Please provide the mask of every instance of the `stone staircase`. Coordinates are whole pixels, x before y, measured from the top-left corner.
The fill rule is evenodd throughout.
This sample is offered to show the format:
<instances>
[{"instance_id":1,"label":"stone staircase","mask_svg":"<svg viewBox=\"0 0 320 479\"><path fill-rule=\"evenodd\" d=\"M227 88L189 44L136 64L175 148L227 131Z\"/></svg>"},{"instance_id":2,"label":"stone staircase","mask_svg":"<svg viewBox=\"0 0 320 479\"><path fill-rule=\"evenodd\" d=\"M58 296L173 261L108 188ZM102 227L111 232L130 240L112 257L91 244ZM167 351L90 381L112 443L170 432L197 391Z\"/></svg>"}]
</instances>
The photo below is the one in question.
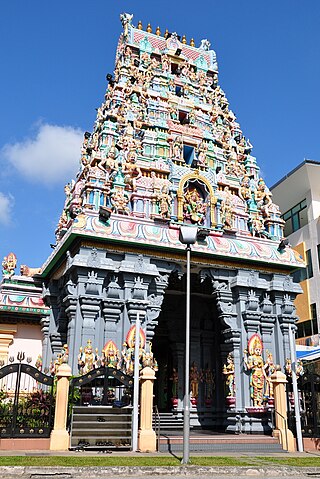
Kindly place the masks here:
<instances>
[{"instance_id":1,"label":"stone staircase","mask_svg":"<svg viewBox=\"0 0 320 479\"><path fill-rule=\"evenodd\" d=\"M278 440L269 435L237 434L228 434L207 429L202 429L198 427L190 427L190 439L189 443L191 452L233 452L237 453L246 452L260 453L267 452L284 452ZM160 452L179 453L183 451L183 417L172 412L170 413L160 413L157 420L154 414L153 426L157 434L158 442L158 449ZM158 431L158 425L160 419L160 431Z\"/></svg>"},{"instance_id":2,"label":"stone staircase","mask_svg":"<svg viewBox=\"0 0 320 479\"><path fill-rule=\"evenodd\" d=\"M158 417L155 413L153 416L153 428L156 429L160 424L160 432L178 431L182 431L183 429L183 418L181 414L179 415L172 412L162 413L164 412L158 414Z\"/></svg>"},{"instance_id":3,"label":"stone staircase","mask_svg":"<svg viewBox=\"0 0 320 479\"><path fill-rule=\"evenodd\" d=\"M264 454L266 452L284 452L278 440L270 436L240 434L240 435L217 433L202 430L196 431L191 429L189 443L191 452L222 452L220 453L229 452L240 453L248 452ZM168 434L160 433L158 449L160 452L179 453L183 451L183 434Z\"/></svg>"},{"instance_id":4,"label":"stone staircase","mask_svg":"<svg viewBox=\"0 0 320 479\"><path fill-rule=\"evenodd\" d=\"M132 408L118 408L107 406L74 406L72 414L70 436L70 449L131 449L132 420Z\"/></svg>"}]
</instances>

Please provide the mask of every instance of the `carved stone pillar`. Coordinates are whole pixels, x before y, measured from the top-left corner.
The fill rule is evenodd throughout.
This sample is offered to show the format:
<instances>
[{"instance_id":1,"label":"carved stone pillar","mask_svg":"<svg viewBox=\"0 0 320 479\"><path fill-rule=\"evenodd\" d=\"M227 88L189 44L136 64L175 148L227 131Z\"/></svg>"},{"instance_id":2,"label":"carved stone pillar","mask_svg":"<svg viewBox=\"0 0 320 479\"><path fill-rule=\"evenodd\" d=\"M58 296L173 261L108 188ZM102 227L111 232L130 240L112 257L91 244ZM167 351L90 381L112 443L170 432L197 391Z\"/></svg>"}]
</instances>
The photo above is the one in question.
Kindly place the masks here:
<instances>
[{"instance_id":1,"label":"carved stone pillar","mask_svg":"<svg viewBox=\"0 0 320 479\"><path fill-rule=\"evenodd\" d=\"M241 331L229 328L223 331L223 334L225 338L225 343L231 345L231 351L233 355L235 372L234 376L235 386L235 396L236 398L235 409L239 410L244 407L243 403L242 386L242 366L241 368L242 354L240 353L241 341Z\"/></svg>"},{"instance_id":2,"label":"carved stone pillar","mask_svg":"<svg viewBox=\"0 0 320 479\"><path fill-rule=\"evenodd\" d=\"M55 331L51 333L50 334L50 339L51 347L53 354L53 358L56 359L58 354L62 352L61 351L63 347L63 338L59 332Z\"/></svg>"},{"instance_id":3,"label":"carved stone pillar","mask_svg":"<svg viewBox=\"0 0 320 479\"><path fill-rule=\"evenodd\" d=\"M289 328L291 324L295 329L296 316L294 315L295 309L293 302L289 294L285 294L282 300L281 309L281 313L278 317L278 319L283 338L283 351L284 355L283 360L283 365L286 359L290 357L290 349Z\"/></svg>"},{"instance_id":4,"label":"carved stone pillar","mask_svg":"<svg viewBox=\"0 0 320 479\"><path fill-rule=\"evenodd\" d=\"M117 327L123 307L124 303L122 299L116 298L108 298L103 300L103 307L102 311L104 322L104 344L109 340L114 341L117 345ZM120 343L117 347L121 347Z\"/></svg>"},{"instance_id":5,"label":"carved stone pillar","mask_svg":"<svg viewBox=\"0 0 320 479\"><path fill-rule=\"evenodd\" d=\"M65 312L68 319L67 334L67 343L69 347L69 364L71 367L73 372L77 371L77 356L78 352L76 342L76 325L77 309L78 299L74 296L69 295L64 298Z\"/></svg>"},{"instance_id":6,"label":"carved stone pillar","mask_svg":"<svg viewBox=\"0 0 320 479\"><path fill-rule=\"evenodd\" d=\"M290 357L289 334L289 325L295 323L296 319L294 306L293 302L295 298L302 290L299 284L293 282L292 277L279 274L274 274L270 283L269 291L272 296L274 305L274 311L277 316L276 329L277 327L277 348L279 356L275 359L280 365L284 365L286 358Z\"/></svg>"},{"instance_id":7,"label":"carved stone pillar","mask_svg":"<svg viewBox=\"0 0 320 479\"><path fill-rule=\"evenodd\" d=\"M90 339L94 346L95 332L95 321L97 317L100 310L100 298L94 296L90 296L84 295L86 296L80 296L81 311L83 319L81 341L83 345Z\"/></svg>"},{"instance_id":8,"label":"carved stone pillar","mask_svg":"<svg viewBox=\"0 0 320 479\"><path fill-rule=\"evenodd\" d=\"M48 316L43 316L40 321L42 336L43 336L42 343L42 350L43 370L46 368L49 368L50 361L49 356L49 335L50 317Z\"/></svg>"},{"instance_id":9,"label":"carved stone pillar","mask_svg":"<svg viewBox=\"0 0 320 479\"><path fill-rule=\"evenodd\" d=\"M250 290L248 293L247 298L245 305L245 311L243 312L244 324L245 328L247 332L247 342L251 336L259 331L260 321L261 316L262 312L258 311L259 305L259 300L254 290Z\"/></svg>"},{"instance_id":10,"label":"carved stone pillar","mask_svg":"<svg viewBox=\"0 0 320 479\"><path fill-rule=\"evenodd\" d=\"M227 284L214 282L213 285L215 288L213 295L216 300L219 314L219 318L221 322L225 327L222 331L225 341L226 348L225 355L226 356L228 352L232 352L234 357L236 397L236 403L235 408L237 409L241 408L242 404L241 385L242 381L240 348L241 342L241 332L238 325L236 309L235 306L232 292Z\"/></svg>"},{"instance_id":11,"label":"carved stone pillar","mask_svg":"<svg viewBox=\"0 0 320 479\"><path fill-rule=\"evenodd\" d=\"M147 326L147 340L152 341L154 334L154 330L157 324L158 324L157 319L161 311L161 306L163 301L164 295L165 290L168 284L168 275L160 275L155 278L155 282L156 290L148 295L147 299L149 303L147 310L147 316L146 320Z\"/></svg>"}]
</instances>

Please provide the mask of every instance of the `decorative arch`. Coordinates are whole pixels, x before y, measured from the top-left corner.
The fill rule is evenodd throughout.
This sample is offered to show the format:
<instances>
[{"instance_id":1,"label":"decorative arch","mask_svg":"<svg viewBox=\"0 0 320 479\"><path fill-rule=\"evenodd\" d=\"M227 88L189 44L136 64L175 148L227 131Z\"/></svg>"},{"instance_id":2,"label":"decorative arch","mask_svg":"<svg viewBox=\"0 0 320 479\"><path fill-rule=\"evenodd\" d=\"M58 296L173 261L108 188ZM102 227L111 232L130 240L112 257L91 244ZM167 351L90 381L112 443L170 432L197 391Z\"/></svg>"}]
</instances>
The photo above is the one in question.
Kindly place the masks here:
<instances>
[{"instance_id":1,"label":"decorative arch","mask_svg":"<svg viewBox=\"0 0 320 479\"><path fill-rule=\"evenodd\" d=\"M214 193L213 187L208 179L201 175L200 176L199 170L195 170L194 172L188 173L181 178L178 188L177 192L178 208L178 221L183 222L183 210L184 190L186 183L191 180L195 180L206 185L210 196L210 219L211 227L216 226L215 213L215 206L217 202L217 199Z\"/></svg>"}]
</instances>

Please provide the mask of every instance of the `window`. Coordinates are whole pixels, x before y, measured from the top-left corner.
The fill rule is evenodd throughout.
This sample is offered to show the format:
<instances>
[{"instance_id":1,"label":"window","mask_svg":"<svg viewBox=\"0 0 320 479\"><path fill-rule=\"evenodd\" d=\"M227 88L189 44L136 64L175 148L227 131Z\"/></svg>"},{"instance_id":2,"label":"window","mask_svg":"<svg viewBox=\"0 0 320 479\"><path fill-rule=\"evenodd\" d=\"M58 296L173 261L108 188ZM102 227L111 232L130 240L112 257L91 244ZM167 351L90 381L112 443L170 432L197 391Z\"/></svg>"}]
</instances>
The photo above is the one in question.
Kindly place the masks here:
<instances>
[{"instance_id":1,"label":"window","mask_svg":"<svg viewBox=\"0 0 320 479\"><path fill-rule=\"evenodd\" d=\"M307 269L305 268L301 268L293 273L292 276L293 280L295 283L299 283L307 279Z\"/></svg>"},{"instance_id":2,"label":"window","mask_svg":"<svg viewBox=\"0 0 320 479\"><path fill-rule=\"evenodd\" d=\"M184 111L179 111L179 120L180 124L188 124L189 122L188 113Z\"/></svg>"},{"instance_id":3,"label":"window","mask_svg":"<svg viewBox=\"0 0 320 479\"><path fill-rule=\"evenodd\" d=\"M318 264L319 269L320 271L320 244L318 244L317 247Z\"/></svg>"},{"instance_id":4,"label":"window","mask_svg":"<svg viewBox=\"0 0 320 479\"><path fill-rule=\"evenodd\" d=\"M178 75L178 77L181 73L181 70L179 66L177 65L179 64L171 63L171 73L174 74Z\"/></svg>"},{"instance_id":5,"label":"window","mask_svg":"<svg viewBox=\"0 0 320 479\"><path fill-rule=\"evenodd\" d=\"M317 310L316 303L312 303L310 306L311 312L311 326L312 332L311 334L313 335L318 333L318 329L317 314Z\"/></svg>"},{"instance_id":6,"label":"window","mask_svg":"<svg viewBox=\"0 0 320 479\"><path fill-rule=\"evenodd\" d=\"M319 333L318 332L317 311L316 305L317 304L313 303L310 305L311 313L311 320L304 321L297 324L297 338L312 336Z\"/></svg>"},{"instance_id":7,"label":"window","mask_svg":"<svg viewBox=\"0 0 320 479\"><path fill-rule=\"evenodd\" d=\"M299 203L281 216L285 222L284 232L285 236L287 236L296 231L307 224L307 203L305 199Z\"/></svg>"},{"instance_id":8,"label":"window","mask_svg":"<svg viewBox=\"0 0 320 479\"><path fill-rule=\"evenodd\" d=\"M184 96L183 95L183 88L180 86L176 86L175 88L175 92L178 97Z\"/></svg>"},{"instance_id":9,"label":"window","mask_svg":"<svg viewBox=\"0 0 320 479\"><path fill-rule=\"evenodd\" d=\"M310 249L306 251L306 259L307 267L306 265L307 275L307 279L309 279L313 277L313 271L312 262L311 251Z\"/></svg>"},{"instance_id":10,"label":"window","mask_svg":"<svg viewBox=\"0 0 320 479\"><path fill-rule=\"evenodd\" d=\"M194 148L190 146L186 145L184 145L183 148L183 155L185 162L187 165L191 165L194 159Z\"/></svg>"}]
</instances>

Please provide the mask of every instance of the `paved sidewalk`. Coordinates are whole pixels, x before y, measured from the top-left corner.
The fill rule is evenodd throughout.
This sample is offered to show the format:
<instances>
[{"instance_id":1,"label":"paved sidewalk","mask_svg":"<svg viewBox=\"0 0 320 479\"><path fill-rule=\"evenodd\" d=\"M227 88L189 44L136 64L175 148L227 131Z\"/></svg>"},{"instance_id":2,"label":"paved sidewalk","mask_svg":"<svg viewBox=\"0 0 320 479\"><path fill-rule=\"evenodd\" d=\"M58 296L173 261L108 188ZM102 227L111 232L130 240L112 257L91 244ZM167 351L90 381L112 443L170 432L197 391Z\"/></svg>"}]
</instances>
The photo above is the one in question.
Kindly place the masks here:
<instances>
[{"instance_id":1,"label":"paved sidewalk","mask_svg":"<svg viewBox=\"0 0 320 479\"><path fill-rule=\"evenodd\" d=\"M197 466L143 467L118 466L102 467L33 467L23 466L12 467L0 466L0 473L4 479L49 479L53 478L66 479L109 479L120 476L127 477L149 477L162 476L179 477L183 476L196 477L221 477L227 476L236 478L252 476L268 478L269 477L286 477L299 478L311 476L316 477L320 477L320 468L279 466L262 467L254 466L233 467L223 466L224 467Z\"/></svg>"}]
</instances>

